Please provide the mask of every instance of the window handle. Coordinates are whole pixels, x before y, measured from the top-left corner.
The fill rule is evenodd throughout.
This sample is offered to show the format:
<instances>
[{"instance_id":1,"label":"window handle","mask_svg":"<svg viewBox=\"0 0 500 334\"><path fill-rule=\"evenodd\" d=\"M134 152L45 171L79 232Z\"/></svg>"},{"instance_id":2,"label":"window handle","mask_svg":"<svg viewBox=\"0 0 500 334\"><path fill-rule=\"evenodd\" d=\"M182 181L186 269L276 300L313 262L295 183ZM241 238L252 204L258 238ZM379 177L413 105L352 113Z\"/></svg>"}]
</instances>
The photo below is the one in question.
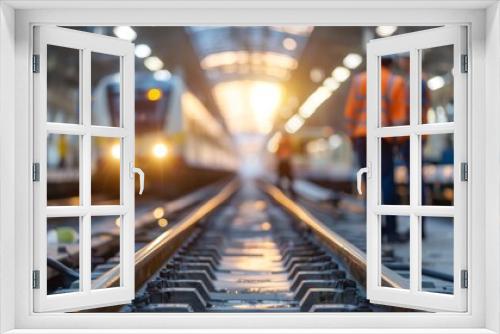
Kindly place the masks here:
<instances>
[{"instance_id":1,"label":"window handle","mask_svg":"<svg viewBox=\"0 0 500 334\"><path fill-rule=\"evenodd\" d=\"M368 163L368 166L360 169L357 172L357 190L360 195L363 193L362 190L362 175L366 173L368 179L370 176L370 163Z\"/></svg>"},{"instance_id":2,"label":"window handle","mask_svg":"<svg viewBox=\"0 0 500 334\"><path fill-rule=\"evenodd\" d=\"M144 181L145 175L143 171L140 168L134 167L134 165L132 161L130 164L130 176L133 180L135 174L138 174L140 179L139 178L140 187L139 191L139 195L142 195L144 188Z\"/></svg>"}]
</instances>

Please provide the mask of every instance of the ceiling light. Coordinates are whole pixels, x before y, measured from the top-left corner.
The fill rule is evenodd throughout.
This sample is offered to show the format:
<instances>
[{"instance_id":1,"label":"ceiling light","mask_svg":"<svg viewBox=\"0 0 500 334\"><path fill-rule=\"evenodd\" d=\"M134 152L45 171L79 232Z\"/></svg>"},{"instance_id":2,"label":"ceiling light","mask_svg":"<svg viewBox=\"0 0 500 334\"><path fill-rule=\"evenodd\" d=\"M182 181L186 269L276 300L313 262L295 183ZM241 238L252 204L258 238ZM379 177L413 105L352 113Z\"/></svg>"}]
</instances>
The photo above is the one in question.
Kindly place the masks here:
<instances>
[{"instance_id":1,"label":"ceiling light","mask_svg":"<svg viewBox=\"0 0 500 334\"><path fill-rule=\"evenodd\" d=\"M135 48L135 53L136 57L141 58L145 58L150 56L151 54L151 49L148 45L144 44L137 44Z\"/></svg>"},{"instance_id":2,"label":"ceiling light","mask_svg":"<svg viewBox=\"0 0 500 334\"><path fill-rule=\"evenodd\" d=\"M332 150L334 150L338 148L342 145L343 140L341 136L339 134L335 134L331 136L330 136L328 140L330 146Z\"/></svg>"},{"instance_id":3,"label":"ceiling light","mask_svg":"<svg viewBox=\"0 0 500 334\"><path fill-rule=\"evenodd\" d=\"M347 54L343 60L343 62L344 66L350 69L354 69L358 67L362 62L362 56L356 53L349 53L348 56Z\"/></svg>"},{"instance_id":4,"label":"ceiling light","mask_svg":"<svg viewBox=\"0 0 500 334\"><path fill-rule=\"evenodd\" d=\"M300 115L295 114L295 115L290 118L286 123L285 125L285 129L287 132L292 134L296 132L301 128L305 121Z\"/></svg>"},{"instance_id":5,"label":"ceiling light","mask_svg":"<svg viewBox=\"0 0 500 334\"><path fill-rule=\"evenodd\" d=\"M250 111L257 123L263 125L262 129L265 133L270 131L269 126L273 124L275 115L282 100L283 91L280 85L273 82L256 81L248 85L248 106L250 107Z\"/></svg>"},{"instance_id":6,"label":"ceiling light","mask_svg":"<svg viewBox=\"0 0 500 334\"><path fill-rule=\"evenodd\" d=\"M267 144L267 148L270 153L276 153L279 146L280 141L282 137L282 133L280 132L276 132L269 140Z\"/></svg>"},{"instance_id":7,"label":"ceiling light","mask_svg":"<svg viewBox=\"0 0 500 334\"><path fill-rule=\"evenodd\" d=\"M444 78L440 76L436 76L428 80L427 85L430 90L437 90L443 87L445 84Z\"/></svg>"},{"instance_id":8,"label":"ceiling light","mask_svg":"<svg viewBox=\"0 0 500 334\"><path fill-rule=\"evenodd\" d=\"M159 70L155 72L154 73L154 79L160 81L167 81L171 78L171 74L168 70L162 69L164 70Z\"/></svg>"},{"instance_id":9,"label":"ceiling light","mask_svg":"<svg viewBox=\"0 0 500 334\"><path fill-rule=\"evenodd\" d=\"M337 66L332 72L332 76L337 82L341 83L348 79L350 75L350 70L342 66Z\"/></svg>"},{"instance_id":10,"label":"ceiling light","mask_svg":"<svg viewBox=\"0 0 500 334\"><path fill-rule=\"evenodd\" d=\"M114 34L119 38L131 41L135 40L137 36L137 33L129 26L118 26L113 29Z\"/></svg>"},{"instance_id":11,"label":"ceiling light","mask_svg":"<svg viewBox=\"0 0 500 334\"><path fill-rule=\"evenodd\" d=\"M315 83L317 83L323 80L324 76L324 71L321 69L317 68L313 68L310 72L310 79Z\"/></svg>"},{"instance_id":12,"label":"ceiling light","mask_svg":"<svg viewBox=\"0 0 500 334\"><path fill-rule=\"evenodd\" d=\"M299 109L299 113L301 117L305 118L309 118L318 108L321 104L331 96L332 92L328 89L324 87L319 87L315 92L308 97L308 98Z\"/></svg>"},{"instance_id":13,"label":"ceiling light","mask_svg":"<svg viewBox=\"0 0 500 334\"><path fill-rule=\"evenodd\" d=\"M272 29L274 29L278 31L290 34L307 36L308 35L313 31L314 27L312 26L291 25L287 25L289 26L273 26Z\"/></svg>"},{"instance_id":14,"label":"ceiling light","mask_svg":"<svg viewBox=\"0 0 500 334\"><path fill-rule=\"evenodd\" d=\"M332 92L336 90L340 85L340 83L333 78L331 77L328 78L324 80L326 81L323 82L323 86Z\"/></svg>"},{"instance_id":15,"label":"ceiling light","mask_svg":"<svg viewBox=\"0 0 500 334\"><path fill-rule=\"evenodd\" d=\"M297 46L297 42L292 38L288 37L284 39L282 43L283 46L286 50L291 51L295 50Z\"/></svg>"},{"instance_id":16,"label":"ceiling light","mask_svg":"<svg viewBox=\"0 0 500 334\"><path fill-rule=\"evenodd\" d=\"M111 148L111 154L113 158L119 160L121 155L121 147L119 143L115 143Z\"/></svg>"},{"instance_id":17,"label":"ceiling light","mask_svg":"<svg viewBox=\"0 0 500 334\"><path fill-rule=\"evenodd\" d=\"M162 227L163 228L167 226L168 224L168 220L164 218L160 218L157 222L159 227Z\"/></svg>"},{"instance_id":18,"label":"ceiling light","mask_svg":"<svg viewBox=\"0 0 500 334\"><path fill-rule=\"evenodd\" d=\"M145 59L144 62L145 67L154 72L155 71L161 70L163 68L163 64L162 60L155 56L152 56Z\"/></svg>"},{"instance_id":19,"label":"ceiling light","mask_svg":"<svg viewBox=\"0 0 500 334\"><path fill-rule=\"evenodd\" d=\"M163 207L158 207L153 210L153 215L155 219L159 219L163 217L165 213L165 211Z\"/></svg>"},{"instance_id":20,"label":"ceiling light","mask_svg":"<svg viewBox=\"0 0 500 334\"><path fill-rule=\"evenodd\" d=\"M397 30L397 26L378 26L376 29L376 33L381 37L385 37L390 36Z\"/></svg>"},{"instance_id":21,"label":"ceiling light","mask_svg":"<svg viewBox=\"0 0 500 334\"><path fill-rule=\"evenodd\" d=\"M168 153L168 146L163 143L158 143L153 146L153 155L157 158L161 158L159 159L166 157Z\"/></svg>"}]
</instances>

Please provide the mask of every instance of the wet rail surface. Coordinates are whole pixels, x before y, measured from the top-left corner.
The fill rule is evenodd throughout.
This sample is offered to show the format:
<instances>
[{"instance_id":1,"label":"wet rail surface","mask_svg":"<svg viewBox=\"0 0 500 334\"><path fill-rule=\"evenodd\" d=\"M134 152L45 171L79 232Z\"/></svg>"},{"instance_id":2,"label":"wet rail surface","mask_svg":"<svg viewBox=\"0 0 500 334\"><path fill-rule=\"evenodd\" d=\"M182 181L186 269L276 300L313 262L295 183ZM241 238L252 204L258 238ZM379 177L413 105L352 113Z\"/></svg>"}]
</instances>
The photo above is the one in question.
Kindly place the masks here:
<instances>
[{"instance_id":1,"label":"wet rail surface","mask_svg":"<svg viewBox=\"0 0 500 334\"><path fill-rule=\"evenodd\" d=\"M333 252L301 221L295 218L254 183L239 187L234 195L196 225L175 251L171 253L153 274L140 285L135 299L131 304L121 308L121 312L364 312L381 310L378 306L369 304L365 297L364 288L351 273L351 269L342 258Z\"/></svg>"}]
</instances>

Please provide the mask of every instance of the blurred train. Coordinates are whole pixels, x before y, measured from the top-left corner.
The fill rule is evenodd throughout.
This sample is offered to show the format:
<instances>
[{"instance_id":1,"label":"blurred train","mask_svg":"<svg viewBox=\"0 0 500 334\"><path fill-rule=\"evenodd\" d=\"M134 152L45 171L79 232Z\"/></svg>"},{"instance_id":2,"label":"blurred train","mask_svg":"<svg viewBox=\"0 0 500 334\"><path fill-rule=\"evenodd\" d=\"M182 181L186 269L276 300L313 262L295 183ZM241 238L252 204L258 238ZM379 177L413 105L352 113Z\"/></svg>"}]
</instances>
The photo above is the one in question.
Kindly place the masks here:
<instances>
[{"instance_id":1,"label":"blurred train","mask_svg":"<svg viewBox=\"0 0 500 334\"><path fill-rule=\"evenodd\" d=\"M181 75L168 75L158 78L151 72L136 73L135 94L135 164L146 173L146 189L149 194L158 194L175 195L192 189L234 172L238 167L238 159L232 139L226 129L194 94L188 90ZM116 182L119 170L120 146L119 141L102 139L93 150L93 170L97 171L93 177L93 190L97 187L99 192L109 193L115 191L111 185ZM98 124L110 124L117 126L120 122L120 87L117 75L111 75L101 80L93 92L92 118L99 119Z\"/></svg>"},{"instance_id":2,"label":"blurred train","mask_svg":"<svg viewBox=\"0 0 500 334\"><path fill-rule=\"evenodd\" d=\"M188 90L180 74L158 76L149 72L136 73L135 106L135 164L145 170L147 193L152 195L160 193L175 196L233 173L238 167L238 157L231 137L225 128L195 95ZM79 136L57 135L50 135L47 142L48 148L48 200L61 204L63 200L70 204L78 200L79 188ZM118 139L94 137L92 141L92 195L99 200L115 199L119 198L120 143ZM108 126L120 126L120 116L119 75L113 74L105 77L97 82L92 92L92 124ZM49 113L53 122L68 122L67 118L78 106L62 102L59 94L49 94Z\"/></svg>"}]
</instances>

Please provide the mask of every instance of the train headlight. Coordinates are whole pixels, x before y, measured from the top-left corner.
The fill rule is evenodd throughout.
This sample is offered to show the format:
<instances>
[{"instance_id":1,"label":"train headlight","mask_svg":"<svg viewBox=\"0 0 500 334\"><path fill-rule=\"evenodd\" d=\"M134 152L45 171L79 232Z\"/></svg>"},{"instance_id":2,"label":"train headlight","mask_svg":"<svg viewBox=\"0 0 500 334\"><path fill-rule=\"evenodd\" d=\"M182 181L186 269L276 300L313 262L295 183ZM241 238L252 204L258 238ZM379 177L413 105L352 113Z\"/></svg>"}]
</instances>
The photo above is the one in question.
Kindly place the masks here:
<instances>
[{"instance_id":1,"label":"train headlight","mask_svg":"<svg viewBox=\"0 0 500 334\"><path fill-rule=\"evenodd\" d=\"M153 146L153 150L152 151L154 156L157 158L161 159L166 157L168 153L168 148L166 144L162 143L158 143Z\"/></svg>"},{"instance_id":2,"label":"train headlight","mask_svg":"<svg viewBox=\"0 0 500 334\"><path fill-rule=\"evenodd\" d=\"M121 152L121 148L119 143L115 143L111 148L111 154L113 158L119 160L120 158Z\"/></svg>"}]
</instances>

